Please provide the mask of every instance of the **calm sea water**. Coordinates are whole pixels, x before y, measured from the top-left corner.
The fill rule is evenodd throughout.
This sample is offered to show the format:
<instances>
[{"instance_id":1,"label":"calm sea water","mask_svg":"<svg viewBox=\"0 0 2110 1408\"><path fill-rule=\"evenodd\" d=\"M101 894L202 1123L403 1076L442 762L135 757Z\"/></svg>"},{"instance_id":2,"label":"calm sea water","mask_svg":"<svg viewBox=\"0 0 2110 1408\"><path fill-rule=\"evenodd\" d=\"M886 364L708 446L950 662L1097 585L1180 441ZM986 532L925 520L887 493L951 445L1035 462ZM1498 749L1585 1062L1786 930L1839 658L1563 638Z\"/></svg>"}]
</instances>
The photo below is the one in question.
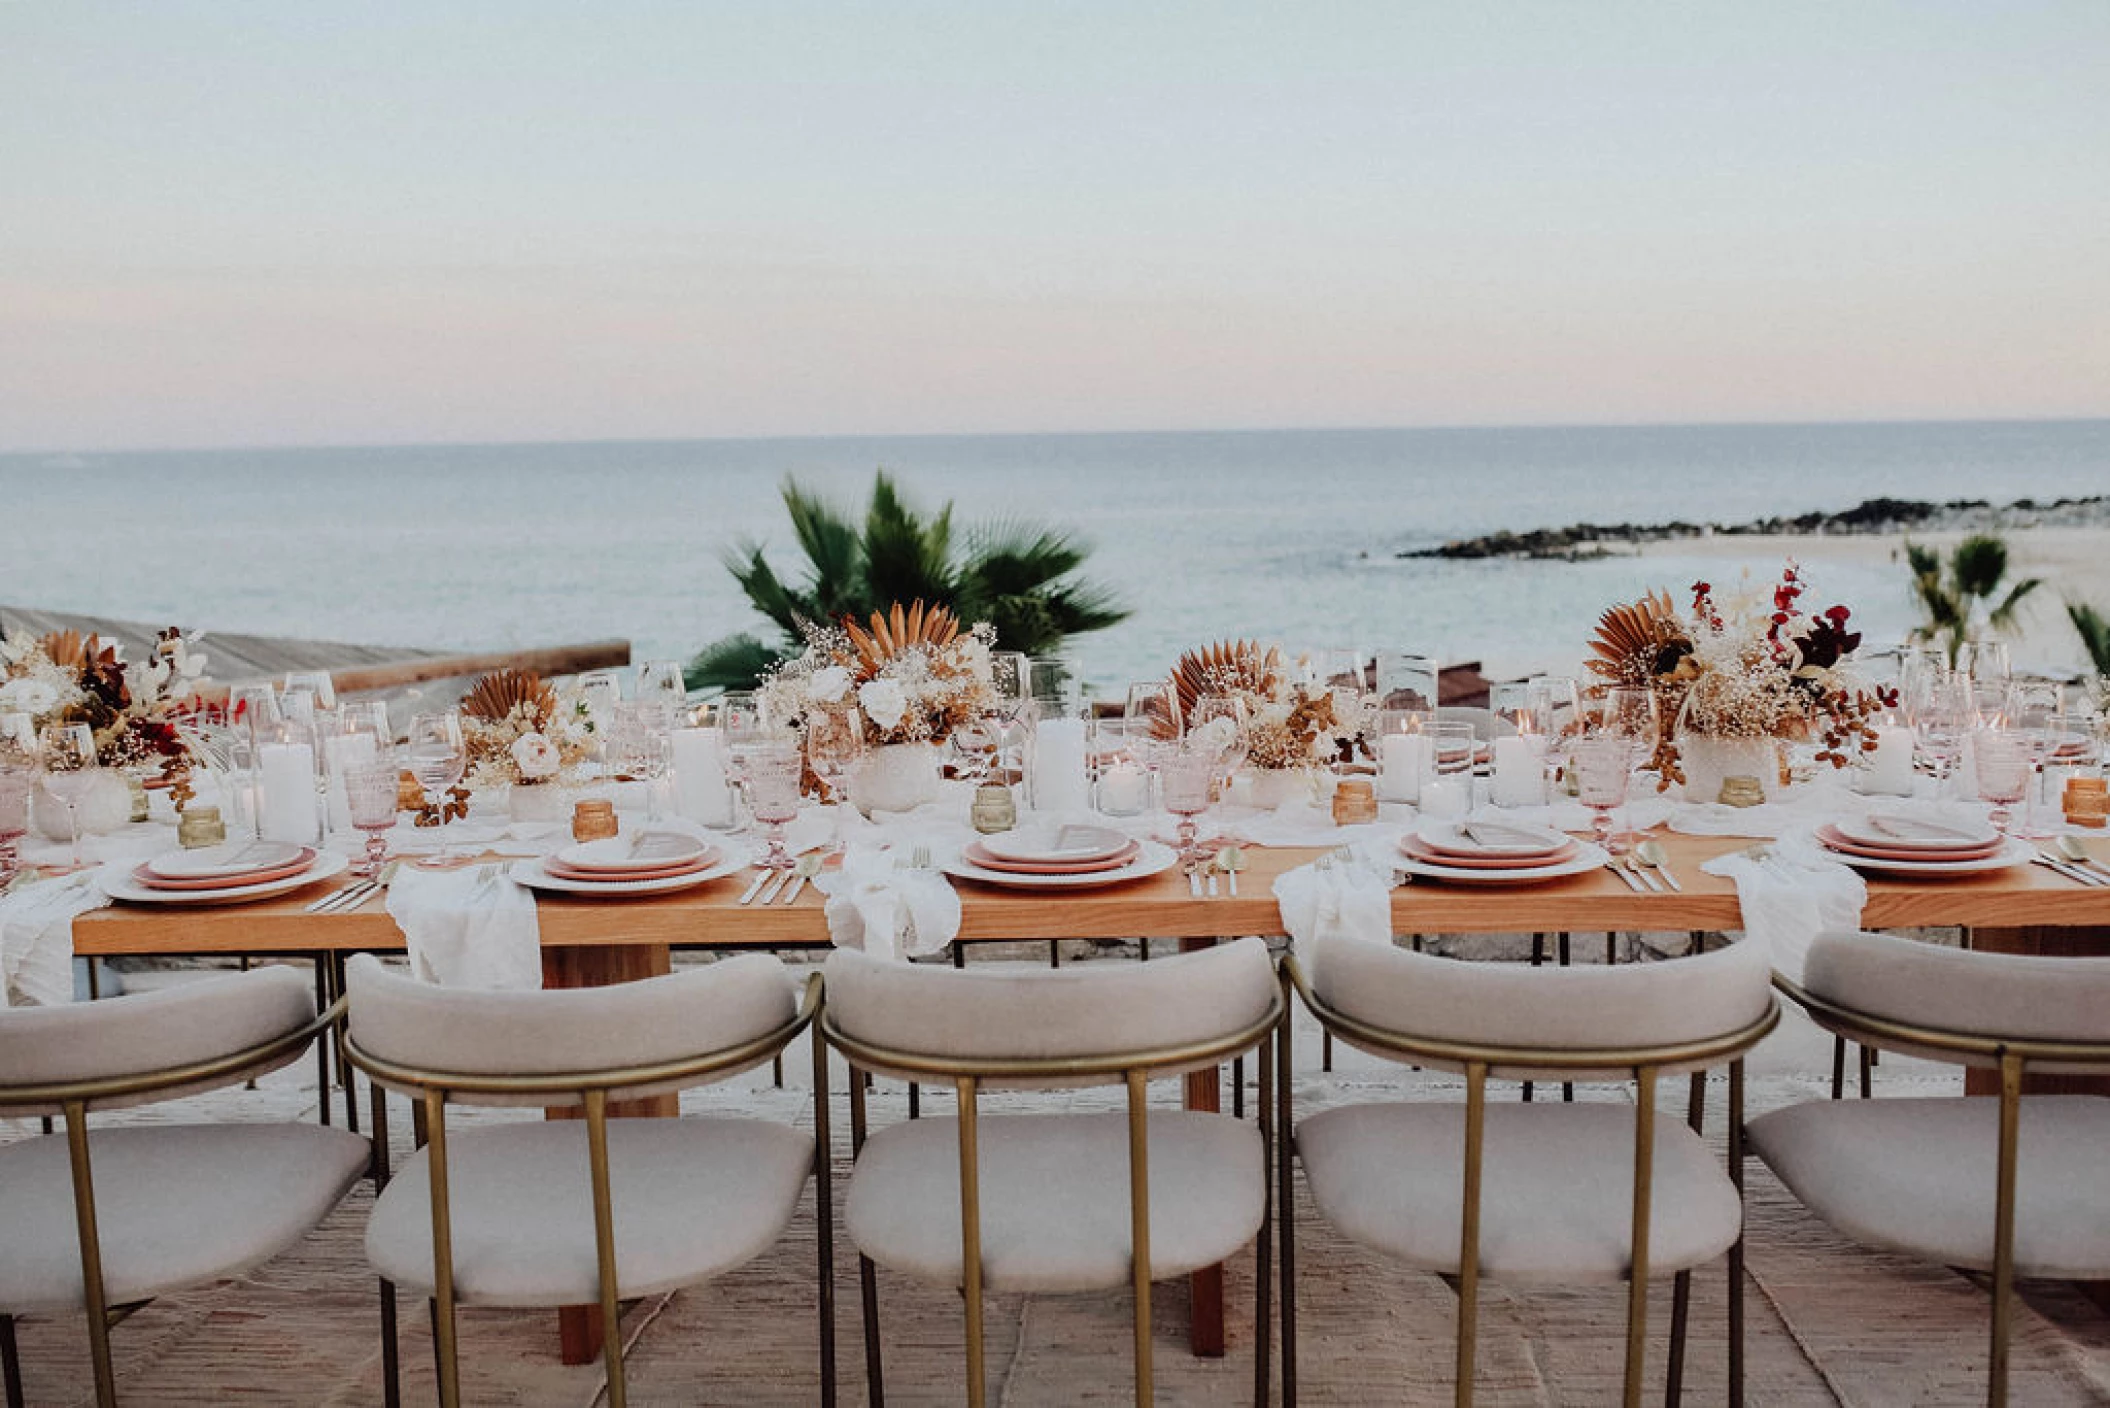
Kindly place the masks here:
<instances>
[{"instance_id":1,"label":"calm sea water","mask_svg":"<svg viewBox=\"0 0 2110 1408\"><path fill-rule=\"evenodd\" d=\"M1075 642L1088 676L1109 685L1161 673L1186 646L1227 635L1423 651L1451 660L1484 659L1493 672L1572 667L1601 607L1657 584L1679 592L1696 576L1724 574L1719 559L1616 559L1583 564L1399 560L1397 552L1500 529L1681 518L1723 522L1849 506L1867 497L2045 499L2110 490L2110 421L1602 429L1496 429L860 438L0 456L0 602L205 628L425 647L487 649L627 636L639 658L678 657L755 621L719 562L735 539L761 538L783 571L798 563L776 493L786 474L859 505L875 468L887 467L925 508L953 501L960 522L1019 518L1072 530L1095 547L1089 570L1135 609L1123 626ZM1831 570L1817 591L1853 604L1873 639L1896 637L1912 620L1902 567Z\"/></svg>"}]
</instances>

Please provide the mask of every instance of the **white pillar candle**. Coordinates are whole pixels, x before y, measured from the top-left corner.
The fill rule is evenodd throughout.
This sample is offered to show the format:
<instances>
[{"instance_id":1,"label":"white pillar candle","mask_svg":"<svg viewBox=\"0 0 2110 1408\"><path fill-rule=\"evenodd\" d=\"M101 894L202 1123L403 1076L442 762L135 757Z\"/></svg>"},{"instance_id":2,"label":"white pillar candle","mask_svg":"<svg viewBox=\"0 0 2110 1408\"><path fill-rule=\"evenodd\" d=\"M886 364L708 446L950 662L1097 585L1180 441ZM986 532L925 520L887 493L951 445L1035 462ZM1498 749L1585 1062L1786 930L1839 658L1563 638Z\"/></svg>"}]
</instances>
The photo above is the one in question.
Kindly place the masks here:
<instances>
[{"instance_id":1,"label":"white pillar candle","mask_svg":"<svg viewBox=\"0 0 2110 1408\"><path fill-rule=\"evenodd\" d=\"M1399 802L1415 802L1420 800L1423 778L1431 756L1428 736L1417 731L1384 734L1380 740L1378 789L1381 800Z\"/></svg>"},{"instance_id":2,"label":"white pillar candle","mask_svg":"<svg viewBox=\"0 0 2110 1408\"><path fill-rule=\"evenodd\" d=\"M1147 775L1139 768L1126 760L1115 762L1102 774L1099 785L1100 810L1110 815L1131 816L1143 811L1147 802Z\"/></svg>"},{"instance_id":3,"label":"white pillar candle","mask_svg":"<svg viewBox=\"0 0 2110 1408\"><path fill-rule=\"evenodd\" d=\"M1493 759L1492 800L1496 806L1513 807L1543 805L1545 801L1544 770L1541 748L1543 740L1535 735L1498 736L1493 743Z\"/></svg>"},{"instance_id":4,"label":"white pillar candle","mask_svg":"<svg viewBox=\"0 0 2110 1408\"><path fill-rule=\"evenodd\" d=\"M308 743L266 743L257 749L261 814L259 828L262 839L308 845L318 841L319 819L314 750Z\"/></svg>"},{"instance_id":5,"label":"white pillar candle","mask_svg":"<svg viewBox=\"0 0 2110 1408\"><path fill-rule=\"evenodd\" d=\"M1456 818L1466 816L1471 810L1471 775L1467 774L1441 775L1431 778L1423 785L1419 801L1421 810L1427 815L1437 818Z\"/></svg>"},{"instance_id":6,"label":"white pillar candle","mask_svg":"<svg viewBox=\"0 0 2110 1408\"><path fill-rule=\"evenodd\" d=\"M1035 732L1031 778L1033 807L1042 812L1085 810L1090 806L1086 765L1087 749L1086 723L1080 719L1053 718L1040 721Z\"/></svg>"},{"instance_id":7,"label":"white pillar candle","mask_svg":"<svg viewBox=\"0 0 2110 1408\"><path fill-rule=\"evenodd\" d=\"M1874 727L1875 748L1863 754L1865 766L1860 778L1861 790L1868 794L1905 796L1912 793L1914 785L1913 759L1914 737L1911 730L1899 724L1881 723Z\"/></svg>"},{"instance_id":8,"label":"white pillar candle","mask_svg":"<svg viewBox=\"0 0 2110 1408\"><path fill-rule=\"evenodd\" d=\"M678 728L671 733L671 758L675 810L677 814L710 827L730 826L733 819L732 797L727 784L722 729L717 727Z\"/></svg>"}]
</instances>

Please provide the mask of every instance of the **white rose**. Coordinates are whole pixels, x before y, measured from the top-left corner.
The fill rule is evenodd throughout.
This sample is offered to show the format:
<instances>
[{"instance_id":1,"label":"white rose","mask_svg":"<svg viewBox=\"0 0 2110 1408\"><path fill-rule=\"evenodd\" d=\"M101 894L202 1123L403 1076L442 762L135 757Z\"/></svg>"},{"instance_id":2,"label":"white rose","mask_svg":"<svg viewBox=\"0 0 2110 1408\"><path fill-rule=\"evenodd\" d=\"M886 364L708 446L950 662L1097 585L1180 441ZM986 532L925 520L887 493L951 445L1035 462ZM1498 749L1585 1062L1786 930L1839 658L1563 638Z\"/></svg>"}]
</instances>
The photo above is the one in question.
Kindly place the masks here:
<instances>
[{"instance_id":1,"label":"white rose","mask_svg":"<svg viewBox=\"0 0 2110 1408\"><path fill-rule=\"evenodd\" d=\"M859 704L867 718L882 731L891 731L900 725L907 711L908 699L901 685L893 680L881 678L870 681L861 686L858 691Z\"/></svg>"},{"instance_id":2,"label":"white rose","mask_svg":"<svg viewBox=\"0 0 2110 1408\"><path fill-rule=\"evenodd\" d=\"M1212 751L1221 752L1230 748L1236 737L1236 727L1229 718L1217 717L1197 726L1188 732L1194 745Z\"/></svg>"},{"instance_id":3,"label":"white rose","mask_svg":"<svg viewBox=\"0 0 2110 1408\"><path fill-rule=\"evenodd\" d=\"M510 747L510 753L523 779L529 781L538 781L554 775L562 764L557 748L541 733L528 733L515 740Z\"/></svg>"},{"instance_id":4,"label":"white rose","mask_svg":"<svg viewBox=\"0 0 2110 1408\"><path fill-rule=\"evenodd\" d=\"M34 716L42 716L55 708L59 701L58 690L46 681L33 678L23 678L11 682L0 688L0 705L11 711L18 711Z\"/></svg>"},{"instance_id":5,"label":"white rose","mask_svg":"<svg viewBox=\"0 0 2110 1408\"><path fill-rule=\"evenodd\" d=\"M851 685L850 674L844 666L827 666L812 674L809 686L810 695L817 703L834 704L843 700L849 692Z\"/></svg>"}]
</instances>

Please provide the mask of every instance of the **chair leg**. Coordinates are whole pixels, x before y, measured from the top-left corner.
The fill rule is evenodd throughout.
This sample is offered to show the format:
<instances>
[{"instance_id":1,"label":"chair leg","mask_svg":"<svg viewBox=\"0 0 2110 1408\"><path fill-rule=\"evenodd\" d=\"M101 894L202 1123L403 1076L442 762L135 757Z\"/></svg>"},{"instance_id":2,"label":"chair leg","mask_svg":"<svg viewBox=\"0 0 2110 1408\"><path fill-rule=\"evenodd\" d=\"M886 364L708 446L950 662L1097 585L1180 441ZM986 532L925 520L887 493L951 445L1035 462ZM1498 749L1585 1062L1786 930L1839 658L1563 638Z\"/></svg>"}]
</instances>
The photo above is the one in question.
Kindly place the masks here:
<instances>
[{"instance_id":1,"label":"chair leg","mask_svg":"<svg viewBox=\"0 0 2110 1408\"><path fill-rule=\"evenodd\" d=\"M986 1397L984 1358L978 1163L978 1080L972 1076L957 1076L958 1138L967 1374L967 1396L969 1408L984 1408Z\"/></svg>"},{"instance_id":2,"label":"chair leg","mask_svg":"<svg viewBox=\"0 0 2110 1408\"><path fill-rule=\"evenodd\" d=\"M75 1100L64 1104L63 1117L68 1144L76 1219L76 1233L84 1281L84 1309L87 1321L98 1408L116 1408L114 1373L109 1340L110 1322L100 1254L98 1226L92 1178L85 1101Z\"/></svg>"},{"instance_id":3,"label":"chair leg","mask_svg":"<svg viewBox=\"0 0 2110 1408\"><path fill-rule=\"evenodd\" d=\"M1844 1088L1844 1077L1847 1042L1844 1036L1835 1034L1834 1041L1830 1093L1831 1100L1837 1101L1843 1098Z\"/></svg>"},{"instance_id":4,"label":"chair leg","mask_svg":"<svg viewBox=\"0 0 2110 1408\"><path fill-rule=\"evenodd\" d=\"M884 1408L884 1393L875 1266L871 1259L859 1252L859 1283L868 1401L870 1408ZM849 1070L850 1112L853 1162L861 1152L866 1136L866 1075L853 1065Z\"/></svg>"},{"instance_id":5,"label":"chair leg","mask_svg":"<svg viewBox=\"0 0 2110 1408\"><path fill-rule=\"evenodd\" d=\"M1255 1099L1263 1146L1263 1222L1256 1240L1254 1401L1257 1408L1267 1408L1269 1390L1271 1341L1273 1334L1271 1288L1273 1270L1271 1262L1272 1220L1276 1187L1274 1178L1273 1061L1272 1033L1257 1048L1258 1076Z\"/></svg>"},{"instance_id":6,"label":"chair leg","mask_svg":"<svg viewBox=\"0 0 2110 1408\"><path fill-rule=\"evenodd\" d=\"M607 1128L607 1090L591 1088L583 1093L586 1117L594 1215L607 1398L610 1408L626 1408L627 1400L622 1351L618 1277L612 1204L612 1187Z\"/></svg>"},{"instance_id":7,"label":"chair leg","mask_svg":"<svg viewBox=\"0 0 2110 1408\"><path fill-rule=\"evenodd\" d=\"M2014 1291L2015 1218L2019 1153L2019 1114L2023 1062L2021 1057L2004 1051L2001 1057L2001 1080L1992 1321L1989 1356L1989 1408L2004 1408L2008 1401L2009 1358Z\"/></svg>"},{"instance_id":8,"label":"chair leg","mask_svg":"<svg viewBox=\"0 0 2110 1408\"><path fill-rule=\"evenodd\" d=\"M1128 1072L1128 1127L1134 1332L1134 1390L1137 1408L1151 1408L1154 1399L1151 1327L1151 1264L1149 1210L1147 1081L1145 1072L1139 1069Z\"/></svg>"},{"instance_id":9,"label":"chair leg","mask_svg":"<svg viewBox=\"0 0 2110 1408\"><path fill-rule=\"evenodd\" d=\"M1234 1058L1232 1065L1233 1118L1243 1120L1245 1111L1245 1064L1243 1055Z\"/></svg>"},{"instance_id":10,"label":"chair leg","mask_svg":"<svg viewBox=\"0 0 2110 1408\"><path fill-rule=\"evenodd\" d=\"M1863 1044L1859 1049L1859 1093L1862 1100L1872 1099L1872 1073L1875 1063L1875 1048Z\"/></svg>"},{"instance_id":11,"label":"chair leg","mask_svg":"<svg viewBox=\"0 0 2110 1408\"><path fill-rule=\"evenodd\" d=\"M14 1315L0 1315L0 1377L4 1377L7 1408L25 1408L25 1404Z\"/></svg>"},{"instance_id":12,"label":"chair leg","mask_svg":"<svg viewBox=\"0 0 2110 1408\"><path fill-rule=\"evenodd\" d=\"M451 1212L447 1170L447 1145L445 1123L445 1092L429 1088L424 1092L425 1132L427 1144L434 1259L433 1335L441 1408L458 1408L460 1401L459 1372L451 1239ZM611 1322L604 1326L604 1334L613 1336L618 1328Z\"/></svg>"},{"instance_id":13,"label":"chair leg","mask_svg":"<svg viewBox=\"0 0 2110 1408\"><path fill-rule=\"evenodd\" d=\"M1481 1203L1487 1068L1485 1061L1467 1063L1467 1099L1462 1198L1460 1256L1458 1284L1455 1403L1461 1408L1469 1408L1473 1400L1477 1337L1478 1256Z\"/></svg>"},{"instance_id":14,"label":"chair leg","mask_svg":"<svg viewBox=\"0 0 2110 1408\"><path fill-rule=\"evenodd\" d=\"M1545 932L1533 932L1530 965L1534 969L1543 966L1545 955ZM1534 1095L1534 1082L1527 1080L1522 1082L1521 1097L1522 1103L1532 1103Z\"/></svg>"},{"instance_id":15,"label":"chair leg","mask_svg":"<svg viewBox=\"0 0 2110 1408\"><path fill-rule=\"evenodd\" d=\"M813 1063L814 1117L816 1154L814 1168L817 1241L817 1305L823 1408L835 1408L837 1393L832 1176L832 1138L829 1117L829 1074L827 1048L820 1024L816 1021L811 1028Z\"/></svg>"},{"instance_id":16,"label":"chair leg","mask_svg":"<svg viewBox=\"0 0 2110 1408\"><path fill-rule=\"evenodd\" d=\"M1557 961L1559 966L1565 968L1571 965L1571 934L1566 931L1560 931L1557 935ZM1562 1099L1564 1103L1572 1103L1574 1098L1574 1082L1562 1082Z\"/></svg>"},{"instance_id":17,"label":"chair leg","mask_svg":"<svg viewBox=\"0 0 2110 1408\"><path fill-rule=\"evenodd\" d=\"M1744 1241L1742 1224L1745 1184L1744 1097L1744 1066L1741 1058L1731 1063L1728 1120L1728 1166L1739 1205L1740 1231L1728 1254L1728 1408L1743 1408L1745 1373Z\"/></svg>"},{"instance_id":18,"label":"chair leg","mask_svg":"<svg viewBox=\"0 0 2110 1408\"><path fill-rule=\"evenodd\" d=\"M379 1282L385 1408L401 1408L399 1319L395 1284L382 1278ZM377 1200L390 1178L386 1092L379 1083L370 1081L372 1153L370 1167Z\"/></svg>"},{"instance_id":19,"label":"chair leg","mask_svg":"<svg viewBox=\"0 0 2110 1408\"><path fill-rule=\"evenodd\" d=\"M1645 1352L1655 1111L1656 1070L1652 1067L1642 1067L1637 1073L1636 1114L1628 1310L1624 1402L1627 1408L1640 1408Z\"/></svg>"},{"instance_id":20,"label":"chair leg","mask_svg":"<svg viewBox=\"0 0 2110 1408\"><path fill-rule=\"evenodd\" d=\"M1296 1314L1293 1175L1294 1135L1291 1104L1293 1039L1290 1013L1287 1009L1277 1035L1278 1052L1275 1065L1277 1130L1275 1146L1277 1195L1281 1226L1280 1289L1282 1332L1281 1361L1282 1402L1286 1408L1293 1408L1296 1401Z\"/></svg>"},{"instance_id":21,"label":"chair leg","mask_svg":"<svg viewBox=\"0 0 2110 1408\"><path fill-rule=\"evenodd\" d=\"M1669 1352L1666 1379L1665 1408L1678 1408L1682 1398L1682 1387L1691 1287L1690 1269L1675 1273ZM1689 1078L1687 1124L1696 1133L1703 1133L1706 1076L1704 1072L1693 1072Z\"/></svg>"},{"instance_id":22,"label":"chair leg","mask_svg":"<svg viewBox=\"0 0 2110 1408\"><path fill-rule=\"evenodd\" d=\"M320 1124L326 1127L331 1126L333 1119L332 1109L331 1040L323 1039L316 1042L318 1093L318 1116ZM332 1000L328 967L324 958L318 955L313 965L317 1012L327 1009Z\"/></svg>"}]
</instances>

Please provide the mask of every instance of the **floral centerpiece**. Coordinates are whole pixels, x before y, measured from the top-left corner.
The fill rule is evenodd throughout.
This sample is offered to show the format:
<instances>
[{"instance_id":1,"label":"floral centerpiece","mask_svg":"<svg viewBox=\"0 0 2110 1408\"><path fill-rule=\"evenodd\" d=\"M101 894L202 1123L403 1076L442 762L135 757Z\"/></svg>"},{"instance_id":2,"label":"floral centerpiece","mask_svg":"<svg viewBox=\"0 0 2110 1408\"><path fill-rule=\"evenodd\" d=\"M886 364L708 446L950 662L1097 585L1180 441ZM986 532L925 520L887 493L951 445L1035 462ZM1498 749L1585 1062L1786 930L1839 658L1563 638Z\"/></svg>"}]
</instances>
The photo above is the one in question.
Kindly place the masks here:
<instances>
[{"instance_id":1,"label":"floral centerpiece","mask_svg":"<svg viewBox=\"0 0 2110 1408\"><path fill-rule=\"evenodd\" d=\"M905 810L931 798L939 777L936 747L996 705L989 655L995 632L985 623L963 631L951 610L918 601L906 609L898 603L871 616L868 628L846 617L836 626L805 625L806 651L765 675L757 694L764 717L799 730L819 712L855 708L868 752L849 777L851 797L864 810Z\"/></svg>"},{"instance_id":2,"label":"floral centerpiece","mask_svg":"<svg viewBox=\"0 0 2110 1408\"><path fill-rule=\"evenodd\" d=\"M561 692L531 672L503 668L479 679L462 701L462 730L467 759L465 779L471 788L528 788L577 781L577 767L587 759L594 743L595 725L583 693L575 690Z\"/></svg>"},{"instance_id":3,"label":"floral centerpiece","mask_svg":"<svg viewBox=\"0 0 2110 1408\"><path fill-rule=\"evenodd\" d=\"M1661 729L1650 764L1659 773L1659 788L1695 781L1687 774L1692 752L1699 742L1815 741L1817 761L1839 768L1875 746L1874 725L1879 712L1896 704L1895 692L1865 685L1847 664L1862 636L1849 628L1850 610L1841 604L1810 613L1800 605L1807 585L1791 560L1770 592L1750 585L1723 597L1706 581L1694 584L1690 612L1680 613L1668 595L1658 591L1603 613L1586 667L1606 684L1649 688L1657 698Z\"/></svg>"},{"instance_id":4,"label":"floral centerpiece","mask_svg":"<svg viewBox=\"0 0 2110 1408\"><path fill-rule=\"evenodd\" d=\"M70 630L51 632L40 637L0 639L0 714L27 714L36 730L52 724L86 724L93 730L99 763L110 769L152 770L169 784L179 807L188 802L191 758L182 733L187 720L201 708L206 654L196 649L199 636L171 628L160 631L153 652L141 661L125 662L121 645Z\"/></svg>"},{"instance_id":5,"label":"floral centerpiece","mask_svg":"<svg viewBox=\"0 0 2110 1408\"><path fill-rule=\"evenodd\" d=\"M1292 668L1278 647L1242 641L1216 643L1187 652L1175 666L1172 677L1183 719L1193 720L1204 696L1226 696L1243 702L1246 719L1246 760L1253 768L1275 772L1306 772L1331 764L1359 744L1367 722L1359 691L1338 691L1310 670ZM1228 745L1237 725L1220 717L1197 725L1197 729L1220 732Z\"/></svg>"}]
</instances>

